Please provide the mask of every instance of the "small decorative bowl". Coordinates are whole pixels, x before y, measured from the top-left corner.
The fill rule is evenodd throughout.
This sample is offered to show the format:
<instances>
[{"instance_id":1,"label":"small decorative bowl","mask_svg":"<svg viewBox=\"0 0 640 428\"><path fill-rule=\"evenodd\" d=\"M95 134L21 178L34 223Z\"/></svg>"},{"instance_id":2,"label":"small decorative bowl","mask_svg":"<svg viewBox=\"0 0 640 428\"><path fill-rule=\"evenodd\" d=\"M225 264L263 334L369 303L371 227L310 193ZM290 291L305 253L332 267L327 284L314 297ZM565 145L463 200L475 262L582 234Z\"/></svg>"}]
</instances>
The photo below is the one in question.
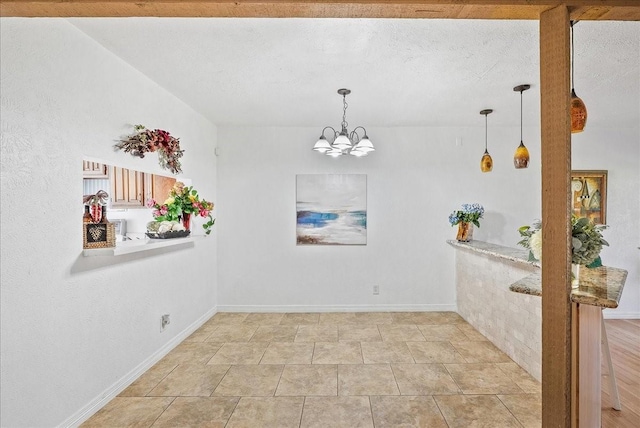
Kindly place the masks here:
<instances>
[{"instance_id":1,"label":"small decorative bowl","mask_svg":"<svg viewBox=\"0 0 640 428\"><path fill-rule=\"evenodd\" d=\"M169 231L161 233L155 232L146 232L146 236L152 239L165 239L180 238L189 236L191 230L184 230L182 231Z\"/></svg>"}]
</instances>

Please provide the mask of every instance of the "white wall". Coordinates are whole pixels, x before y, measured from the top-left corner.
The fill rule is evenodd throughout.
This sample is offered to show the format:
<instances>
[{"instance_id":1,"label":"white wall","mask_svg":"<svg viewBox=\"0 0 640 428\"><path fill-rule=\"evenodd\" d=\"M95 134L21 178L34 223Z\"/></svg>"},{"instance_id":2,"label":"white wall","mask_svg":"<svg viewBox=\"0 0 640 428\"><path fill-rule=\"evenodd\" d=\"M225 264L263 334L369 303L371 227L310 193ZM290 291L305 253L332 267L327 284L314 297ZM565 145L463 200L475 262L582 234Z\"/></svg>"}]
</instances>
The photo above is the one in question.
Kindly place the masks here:
<instances>
[{"instance_id":1,"label":"white wall","mask_svg":"<svg viewBox=\"0 0 640 428\"><path fill-rule=\"evenodd\" d=\"M518 241L517 227L537 215L529 208L539 206L539 160L535 160L529 170L514 171L511 158L520 130L514 129L493 132L497 143L490 146L496 165L493 174L481 174L479 164L484 148L484 129L371 128L367 130L378 151L364 159L346 157L334 159L314 153L311 148L318 137L319 128L239 128L219 127L219 224L220 230L219 307L223 310L335 310L348 309L371 310L451 310L455 309L454 250L445 241L455 237L456 230L448 224L448 215L463 203L483 203L488 212L474 238L512 246ZM366 246L295 246L295 174L367 173L368 211L368 238ZM372 295L372 285L380 285L380 296ZM461 138L462 146L456 146L456 138ZM531 150L538 151L536 144L531 143Z\"/></svg>"},{"instance_id":2,"label":"white wall","mask_svg":"<svg viewBox=\"0 0 640 428\"><path fill-rule=\"evenodd\" d=\"M168 130L180 139L185 152L183 170L204 197L216 202L215 126L64 20L44 19L1 19L1 179L1 278L1 427L41 427L78 422L85 412L95 411L102 398L117 391L124 381L173 343L198 320L216 309L216 231L191 248L110 258L82 256L81 211L82 180L81 159L86 156L145 171L164 173L153 154L142 160L112 149L116 140L132 131L131 125L139 123ZM173 320L168 329L160 334L160 315L169 312Z\"/></svg>"},{"instance_id":3,"label":"white wall","mask_svg":"<svg viewBox=\"0 0 640 428\"><path fill-rule=\"evenodd\" d=\"M494 160L494 171L487 174L480 173L479 163L484 149L484 128L370 128L368 133L378 150L366 158L345 157L333 159L311 151L321 128L270 128L218 127L219 163L219 309L224 310L398 310L415 309L434 310L455 308L454 250L444 242L455 237L455 229L449 226L447 216L462 203L480 202L487 211L473 238L514 247L520 239L517 228L541 217L540 135L538 129L524 128L524 140L530 151L532 160L528 170L515 170L512 163L513 153L519 142L519 128L489 129L489 150ZM609 169L609 201L607 238L612 245L602 253L605 263L630 271L620 309L609 312L608 316L640 316L638 255L640 163L638 129L608 130L588 129L574 144L574 169ZM365 173L368 179L368 242L366 246L295 246L295 174ZM380 296L372 295L372 285L380 285Z\"/></svg>"},{"instance_id":4,"label":"white wall","mask_svg":"<svg viewBox=\"0 0 640 428\"><path fill-rule=\"evenodd\" d=\"M518 227L540 216L539 131L525 128L525 142L533 155L530 169L515 171L510 160L519 138L519 128L490 129L489 149L496 163L492 174L481 174L478 167L483 148L484 128L369 128L369 134L379 150L365 159L330 159L310 151L321 128L267 128L217 127L95 42L62 19L1 19L1 231L1 426L50 426L77 421L177 339L218 304L227 310L454 309L454 250L444 242L456 235L446 220L449 213L465 202L481 202L488 210L474 238L515 247ZM186 151L183 168L203 197L216 202L217 225L211 236L191 249L108 259L82 257L79 200L82 190L80 162L84 156L145 171L162 173L153 154L142 160L112 150L112 144L136 123L163 128L180 137ZM636 129L591 129L574 139L574 169L609 169L609 229L606 236L612 246L603 252L605 263L630 271L620 308L610 314L640 316L638 253L640 194L640 132ZM295 246L295 174L361 173L368 174L368 245L363 247ZM172 323L165 333L159 333L160 314L172 313ZM217 135L221 151L218 171L213 153ZM380 285L380 296L372 296L372 285Z\"/></svg>"}]
</instances>

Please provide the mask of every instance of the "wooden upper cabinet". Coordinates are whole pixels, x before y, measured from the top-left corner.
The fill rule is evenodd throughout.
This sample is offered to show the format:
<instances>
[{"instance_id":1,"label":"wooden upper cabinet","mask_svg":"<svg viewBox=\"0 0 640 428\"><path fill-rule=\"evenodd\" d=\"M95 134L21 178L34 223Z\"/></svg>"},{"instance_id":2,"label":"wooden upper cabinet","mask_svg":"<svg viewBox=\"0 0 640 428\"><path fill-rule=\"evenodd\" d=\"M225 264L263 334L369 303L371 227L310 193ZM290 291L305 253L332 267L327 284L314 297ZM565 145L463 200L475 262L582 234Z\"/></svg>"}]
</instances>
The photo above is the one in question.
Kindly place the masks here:
<instances>
[{"instance_id":1,"label":"wooden upper cabinet","mask_svg":"<svg viewBox=\"0 0 640 428\"><path fill-rule=\"evenodd\" d=\"M146 188L147 201L153 199L160 204L168 198L170 191L176 182L176 178L152 174L145 174L147 187Z\"/></svg>"},{"instance_id":2,"label":"wooden upper cabinet","mask_svg":"<svg viewBox=\"0 0 640 428\"><path fill-rule=\"evenodd\" d=\"M113 166L111 169L111 192L112 208L128 208L145 207L145 174L141 172Z\"/></svg>"},{"instance_id":3,"label":"wooden upper cabinet","mask_svg":"<svg viewBox=\"0 0 640 428\"><path fill-rule=\"evenodd\" d=\"M110 179L112 208L146 208L149 200L153 199L161 204L169 195L170 190L176 182L175 178L141 172L120 167L110 166Z\"/></svg>"},{"instance_id":4,"label":"wooden upper cabinet","mask_svg":"<svg viewBox=\"0 0 640 428\"><path fill-rule=\"evenodd\" d=\"M111 190L109 193L112 208L146 208L147 201L152 198L161 203L165 201L169 195L170 190L176 182L175 178L141 172L131 169L123 168L116 166L107 166L107 175L109 179ZM86 165L88 162L83 162L83 169Z\"/></svg>"},{"instance_id":5,"label":"wooden upper cabinet","mask_svg":"<svg viewBox=\"0 0 640 428\"><path fill-rule=\"evenodd\" d=\"M109 178L109 173L108 166L104 164L95 162L87 161L83 161L83 178Z\"/></svg>"}]
</instances>

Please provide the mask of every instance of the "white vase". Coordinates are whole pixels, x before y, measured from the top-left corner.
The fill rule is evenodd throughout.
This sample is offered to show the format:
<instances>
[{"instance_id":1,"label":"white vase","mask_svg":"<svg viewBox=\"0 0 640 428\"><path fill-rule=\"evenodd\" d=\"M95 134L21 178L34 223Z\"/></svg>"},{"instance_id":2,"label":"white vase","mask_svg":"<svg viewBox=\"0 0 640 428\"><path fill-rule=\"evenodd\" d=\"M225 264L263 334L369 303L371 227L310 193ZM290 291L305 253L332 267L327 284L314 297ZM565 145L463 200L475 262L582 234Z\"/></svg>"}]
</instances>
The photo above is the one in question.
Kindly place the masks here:
<instances>
[{"instance_id":1,"label":"white vase","mask_svg":"<svg viewBox=\"0 0 640 428\"><path fill-rule=\"evenodd\" d=\"M579 287L580 266L579 264L573 264L573 262L571 266L572 268L572 276L571 287L575 289Z\"/></svg>"}]
</instances>

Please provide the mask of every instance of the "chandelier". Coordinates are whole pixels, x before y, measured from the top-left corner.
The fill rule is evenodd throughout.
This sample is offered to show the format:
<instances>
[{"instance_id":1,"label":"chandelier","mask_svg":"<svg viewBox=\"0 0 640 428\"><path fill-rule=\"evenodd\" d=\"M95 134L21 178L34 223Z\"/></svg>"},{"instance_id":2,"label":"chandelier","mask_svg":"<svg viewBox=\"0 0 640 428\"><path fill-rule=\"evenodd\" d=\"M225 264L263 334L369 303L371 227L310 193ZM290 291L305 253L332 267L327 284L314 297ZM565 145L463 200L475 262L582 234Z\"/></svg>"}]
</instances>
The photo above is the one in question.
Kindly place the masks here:
<instances>
[{"instance_id":1,"label":"chandelier","mask_svg":"<svg viewBox=\"0 0 640 428\"><path fill-rule=\"evenodd\" d=\"M352 92L348 89L340 89L337 91L343 98L343 116L341 126L341 131L337 132L333 127L328 126L323 129L320 138L314 145L313 150L332 157L337 157L348 154L358 157L366 156L369 152L376 151L368 137L365 128L361 126L356 127L350 134L347 128L346 113L348 105L346 102L346 96ZM325 135L326 130L334 131L332 135L329 133L330 142ZM362 136L357 132L360 128L362 131Z\"/></svg>"}]
</instances>

